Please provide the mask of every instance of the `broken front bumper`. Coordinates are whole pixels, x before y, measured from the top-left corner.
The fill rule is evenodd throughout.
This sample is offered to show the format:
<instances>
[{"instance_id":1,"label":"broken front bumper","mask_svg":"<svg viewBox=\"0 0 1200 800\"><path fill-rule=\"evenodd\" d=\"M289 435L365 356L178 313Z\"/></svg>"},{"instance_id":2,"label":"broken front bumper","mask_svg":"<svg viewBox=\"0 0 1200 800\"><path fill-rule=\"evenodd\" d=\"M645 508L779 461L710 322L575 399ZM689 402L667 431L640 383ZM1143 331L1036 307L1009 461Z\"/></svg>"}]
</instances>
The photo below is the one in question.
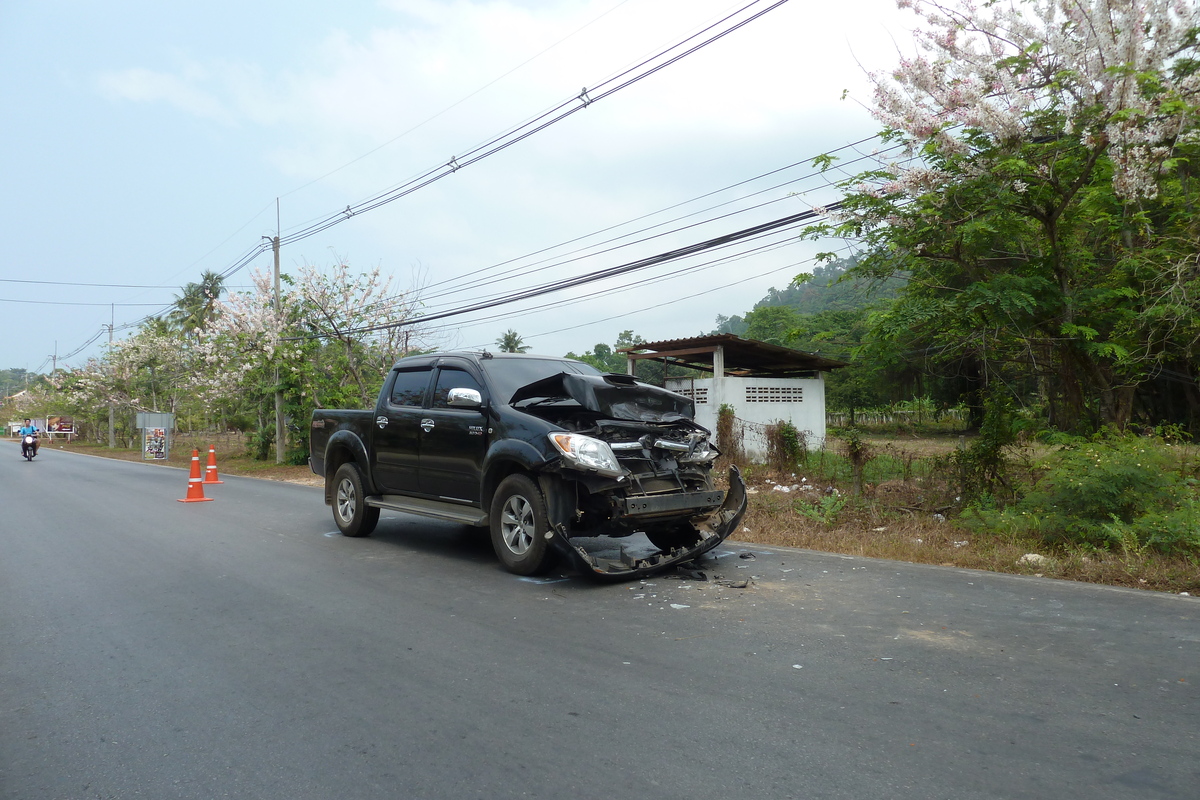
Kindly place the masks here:
<instances>
[{"instance_id":1,"label":"broken front bumper","mask_svg":"<svg viewBox=\"0 0 1200 800\"><path fill-rule=\"evenodd\" d=\"M552 544L585 572L604 579L621 580L645 576L692 560L715 548L736 529L747 507L747 495L743 480L736 465L729 468L729 487L719 508L695 526L699 537L694 545L666 550L633 547L626 540L600 537L587 543L569 536L565 525L554 525ZM720 492L704 492L685 495L669 495L653 498L654 508L636 506L649 502L649 497L627 500L631 512L641 515L658 511L667 512L690 507L702 498L689 495L703 495L710 498L718 496ZM592 542L604 542L600 545L587 546Z\"/></svg>"}]
</instances>

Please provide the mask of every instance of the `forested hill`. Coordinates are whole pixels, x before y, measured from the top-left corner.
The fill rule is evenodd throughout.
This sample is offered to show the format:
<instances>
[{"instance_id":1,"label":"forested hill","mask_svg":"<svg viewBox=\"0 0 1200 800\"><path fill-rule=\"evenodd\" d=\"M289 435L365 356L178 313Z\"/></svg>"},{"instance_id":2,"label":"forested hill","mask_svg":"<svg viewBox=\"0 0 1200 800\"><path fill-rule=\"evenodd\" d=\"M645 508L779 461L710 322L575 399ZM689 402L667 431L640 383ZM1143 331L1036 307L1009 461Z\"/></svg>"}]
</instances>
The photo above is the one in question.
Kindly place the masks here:
<instances>
[{"instance_id":1,"label":"forested hill","mask_svg":"<svg viewBox=\"0 0 1200 800\"><path fill-rule=\"evenodd\" d=\"M795 321L833 311L864 313L869 306L894 298L904 281L895 278L882 282L867 279L843 277L857 262L856 256L818 266L813 270L811 279L801 284L792 284L781 290L773 288L746 315L717 316L714 334L727 333L754 338L760 338L748 332L756 312L770 308L789 308L795 314L759 314L760 322L765 323L767 315L775 322ZM773 325L759 333L766 333L777 339L794 337L781 336L782 332ZM775 342L795 346L794 342Z\"/></svg>"}]
</instances>

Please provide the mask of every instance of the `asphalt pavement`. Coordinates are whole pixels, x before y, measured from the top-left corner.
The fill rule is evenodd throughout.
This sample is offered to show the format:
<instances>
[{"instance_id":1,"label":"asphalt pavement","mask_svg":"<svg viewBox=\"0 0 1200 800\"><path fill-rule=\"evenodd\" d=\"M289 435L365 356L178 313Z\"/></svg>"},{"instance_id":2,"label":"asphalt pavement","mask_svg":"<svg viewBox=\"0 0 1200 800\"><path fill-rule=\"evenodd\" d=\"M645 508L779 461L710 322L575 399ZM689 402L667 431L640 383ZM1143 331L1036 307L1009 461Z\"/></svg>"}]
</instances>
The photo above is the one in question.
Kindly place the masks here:
<instances>
[{"instance_id":1,"label":"asphalt pavement","mask_svg":"<svg viewBox=\"0 0 1200 800\"><path fill-rule=\"evenodd\" d=\"M1200 599L1041 579L728 543L704 564L705 581L671 575L623 584L601 584L570 574L523 580L500 569L485 536L470 529L387 513L370 539L341 538L317 488L222 475L225 484L205 487L213 502L184 504L187 472L159 466L112 461L45 448L32 464L21 459L16 443L0 446L0 799L169 798L667 798L1200 798Z\"/></svg>"}]
</instances>

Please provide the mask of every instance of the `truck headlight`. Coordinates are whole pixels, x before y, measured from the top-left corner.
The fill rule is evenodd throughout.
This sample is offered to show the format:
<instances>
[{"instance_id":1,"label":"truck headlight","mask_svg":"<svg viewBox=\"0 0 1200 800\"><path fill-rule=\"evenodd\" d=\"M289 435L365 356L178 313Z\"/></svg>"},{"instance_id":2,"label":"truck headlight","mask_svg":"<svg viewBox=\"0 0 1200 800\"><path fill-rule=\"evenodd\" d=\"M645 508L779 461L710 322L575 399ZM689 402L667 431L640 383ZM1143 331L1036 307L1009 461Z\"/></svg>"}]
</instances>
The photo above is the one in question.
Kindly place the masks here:
<instances>
[{"instance_id":1,"label":"truck headlight","mask_svg":"<svg viewBox=\"0 0 1200 800\"><path fill-rule=\"evenodd\" d=\"M606 442L578 434L562 432L548 433L549 439L555 447L572 466L581 469L587 469L614 475L623 475L625 471L620 465L612 450Z\"/></svg>"},{"instance_id":2,"label":"truck headlight","mask_svg":"<svg viewBox=\"0 0 1200 800\"><path fill-rule=\"evenodd\" d=\"M682 463L691 463L700 464L712 462L719 456L719 451L706 440L702 440L697 443L692 451L688 454L678 457L678 461Z\"/></svg>"}]
</instances>

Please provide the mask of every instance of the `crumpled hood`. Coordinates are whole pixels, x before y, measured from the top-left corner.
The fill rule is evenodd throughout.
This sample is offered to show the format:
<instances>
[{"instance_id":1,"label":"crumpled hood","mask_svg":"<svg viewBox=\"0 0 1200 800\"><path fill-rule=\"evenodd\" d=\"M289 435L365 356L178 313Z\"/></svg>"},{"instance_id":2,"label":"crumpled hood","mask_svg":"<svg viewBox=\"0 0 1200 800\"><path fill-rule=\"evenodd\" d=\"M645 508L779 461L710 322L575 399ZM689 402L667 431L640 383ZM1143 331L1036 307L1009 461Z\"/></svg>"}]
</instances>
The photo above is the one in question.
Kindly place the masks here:
<instances>
[{"instance_id":1,"label":"crumpled hood","mask_svg":"<svg viewBox=\"0 0 1200 800\"><path fill-rule=\"evenodd\" d=\"M615 374L589 375L564 372L524 386L515 393L509 402L514 405L521 400L536 398L569 397L588 410L613 419L646 422L671 422L683 419L692 420L694 416L694 404L689 398L636 380L633 376Z\"/></svg>"}]
</instances>

